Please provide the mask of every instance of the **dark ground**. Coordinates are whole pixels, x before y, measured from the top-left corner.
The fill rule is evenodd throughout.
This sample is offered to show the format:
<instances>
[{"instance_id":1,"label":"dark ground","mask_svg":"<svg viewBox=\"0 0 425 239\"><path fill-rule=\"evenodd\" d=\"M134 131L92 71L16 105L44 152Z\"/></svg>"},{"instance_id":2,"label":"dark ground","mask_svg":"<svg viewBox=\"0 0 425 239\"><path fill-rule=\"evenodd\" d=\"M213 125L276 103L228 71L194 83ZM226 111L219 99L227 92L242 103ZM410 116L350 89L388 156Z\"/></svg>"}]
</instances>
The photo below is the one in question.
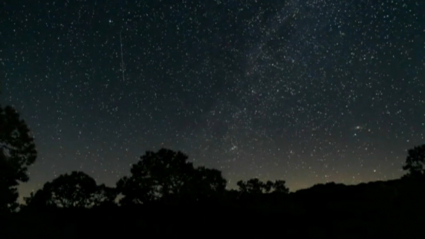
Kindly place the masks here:
<instances>
[{"instance_id":1,"label":"dark ground","mask_svg":"<svg viewBox=\"0 0 425 239\"><path fill-rule=\"evenodd\" d=\"M411 238L420 238L424 236L423 226L425 222L425 182L416 180L395 180L383 182L376 182L351 186L331 183L324 185L318 185L286 195L273 194L265 195L241 195L236 192L229 192L226 197L208 202L173 205L155 204L129 208L114 206L80 210L76 209L24 209L20 212L10 216L3 216L0 229L0 238L56 238L138 238L156 236L183 236L191 238L216 237L261 238Z\"/></svg>"}]
</instances>

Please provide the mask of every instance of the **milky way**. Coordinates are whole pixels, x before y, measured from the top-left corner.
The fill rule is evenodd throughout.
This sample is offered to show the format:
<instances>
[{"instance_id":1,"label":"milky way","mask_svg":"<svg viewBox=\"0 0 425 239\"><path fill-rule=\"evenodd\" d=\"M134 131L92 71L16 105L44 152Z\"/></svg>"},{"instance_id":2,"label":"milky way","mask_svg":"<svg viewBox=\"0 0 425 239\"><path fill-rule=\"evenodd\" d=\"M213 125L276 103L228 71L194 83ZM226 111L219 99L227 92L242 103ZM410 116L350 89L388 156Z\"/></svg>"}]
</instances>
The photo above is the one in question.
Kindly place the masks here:
<instances>
[{"instance_id":1,"label":"milky way","mask_svg":"<svg viewBox=\"0 0 425 239\"><path fill-rule=\"evenodd\" d=\"M291 190L331 181L348 184L401 177L407 149L424 143L425 125L425 2L409 0L351 1L325 0L251 1L129 1L29 1L7 0L2 2L0 62L3 69L1 103L15 106L35 135L39 157L30 170L30 182L20 187L24 196L60 174L76 170L83 170L101 183L112 185L122 176L129 174L130 166L147 150L157 150L162 147L185 152L195 164L220 169L232 188L237 180L256 177L266 180L285 179Z\"/></svg>"}]
</instances>

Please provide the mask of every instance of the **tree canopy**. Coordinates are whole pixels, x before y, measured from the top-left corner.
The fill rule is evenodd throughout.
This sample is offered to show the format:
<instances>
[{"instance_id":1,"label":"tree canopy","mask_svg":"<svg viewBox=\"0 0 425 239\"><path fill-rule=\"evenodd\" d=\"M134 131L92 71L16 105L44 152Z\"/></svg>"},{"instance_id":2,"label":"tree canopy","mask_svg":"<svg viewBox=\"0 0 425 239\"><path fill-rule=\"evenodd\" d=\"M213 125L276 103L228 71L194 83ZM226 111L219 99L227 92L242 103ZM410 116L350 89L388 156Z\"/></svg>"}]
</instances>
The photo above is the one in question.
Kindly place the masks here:
<instances>
[{"instance_id":1,"label":"tree canopy","mask_svg":"<svg viewBox=\"0 0 425 239\"><path fill-rule=\"evenodd\" d=\"M0 212L8 212L13 211L18 207L17 201L18 196L17 187L20 182L27 182L29 179L27 172L29 166L35 162L37 156L37 152L35 148L34 138L30 135L30 131L24 120L20 119L19 115L12 107L8 106L4 108L0 107L0 196Z\"/></svg>"},{"instance_id":2,"label":"tree canopy","mask_svg":"<svg viewBox=\"0 0 425 239\"><path fill-rule=\"evenodd\" d=\"M200 200L204 199L213 198L222 194L225 190L227 182L222 176L221 172L219 170L206 168L207 167L199 167L194 170L189 182L184 186L182 192L180 193L182 200Z\"/></svg>"},{"instance_id":3,"label":"tree canopy","mask_svg":"<svg viewBox=\"0 0 425 239\"><path fill-rule=\"evenodd\" d=\"M277 180L274 182L270 181L264 182L261 181L257 178L253 178L255 179L250 179L246 182L242 180L238 181L237 184L238 187L240 192L252 194L258 194L274 192L277 193L285 193L285 194L289 192L289 190L285 185L285 181L283 180Z\"/></svg>"},{"instance_id":4,"label":"tree canopy","mask_svg":"<svg viewBox=\"0 0 425 239\"><path fill-rule=\"evenodd\" d=\"M116 187L123 197L120 202L122 204L139 204L172 198L189 198L207 197L225 190L226 181L222 176L220 171L213 169L209 169L202 167L195 169L192 163L188 161L188 156L179 151L177 152L167 149L162 148L157 152L147 151L136 164L132 165L130 177L125 177L119 180Z\"/></svg>"},{"instance_id":5,"label":"tree canopy","mask_svg":"<svg viewBox=\"0 0 425 239\"><path fill-rule=\"evenodd\" d=\"M416 177L420 177L425 175L425 170L424 166L425 162L425 144L423 145L414 147L414 148L408 150L408 155L402 169L407 171L407 174L404 176L409 178Z\"/></svg>"},{"instance_id":6,"label":"tree canopy","mask_svg":"<svg viewBox=\"0 0 425 239\"><path fill-rule=\"evenodd\" d=\"M47 182L42 188L28 198L25 199L28 206L31 207L36 207L51 206L61 208L88 208L106 203L112 203L116 197L116 193L114 189L107 187L103 184L98 186L93 178L82 172L75 171L70 174L61 175L51 182Z\"/></svg>"}]
</instances>

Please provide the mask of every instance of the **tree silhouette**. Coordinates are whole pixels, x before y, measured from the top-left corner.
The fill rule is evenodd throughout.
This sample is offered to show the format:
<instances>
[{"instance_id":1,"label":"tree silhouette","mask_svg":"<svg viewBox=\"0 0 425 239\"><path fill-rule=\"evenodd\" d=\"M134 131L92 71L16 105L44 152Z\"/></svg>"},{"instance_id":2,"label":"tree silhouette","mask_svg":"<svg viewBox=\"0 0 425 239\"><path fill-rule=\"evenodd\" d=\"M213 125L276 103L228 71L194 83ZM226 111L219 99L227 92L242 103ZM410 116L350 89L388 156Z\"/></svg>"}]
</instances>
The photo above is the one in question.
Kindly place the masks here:
<instances>
[{"instance_id":1,"label":"tree silhouette","mask_svg":"<svg viewBox=\"0 0 425 239\"><path fill-rule=\"evenodd\" d=\"M425 175L425 171L424 167L425 161L425 144L423 145L414 147L413 149L409 149L408 151L408 155L405 162L402 169L407 171L407 175L406 173L405 177L412 178L420 177Z\"/></svg>"},{"instance_id":2,"label":"tree silhouette","mask_svg":"<svg viewBox=\"0 0 425 239\"><path fill-rule=\"evenodd\" d=\"M157 152L147 151L145 155L141 156L141 160L132 166L131 171L131 176L120 179L117 183L117 188L123 197L120 201L121 205L141 204L161 200L165 201L170 200L182 199L186 200L190 198L207 197L225 190L226 181L222 177L220 171L213 169L209 169L202 167L195 169L192 163L187 161L188 156L179 151L177 152L167 149L162 148Z\"/></svg>"},{"instance_id":3,"label":"tree silhouette","mask_svg":"<svg viewBox=\"0 0 425 239\"><path fill-rule=\"evenodd\" d=\"M289 188L287 188L285 184L286 182L283 180L277 180L273 183L272 187L275 193L281 193L288 194L289 192Z\"/></svg>"},{"instance_id":4,"label":"tree silhouette","mask_svg":"<svg viewBox=\"0 0 425 239\"><path fill-rule=\"evenodd\" d=\"M267 184L261 181L257 178L253 178L255 179L250 179L246 182L245 182L241 180L237 182L237 184L239 187L239 191L246 193L255 194L268 193L270 190L270 184L267 185Z\"/></svg>"},{"instance_id":5,"label":"tree silhouette","mask_svg":"<svg viewBox=\"0 0 425 239\"><path fill-rule=\"evenodd\" d=\"M35 162L37 155L33 137L30 136L30 131L24 120L21 120L18 113L11 106L7 106L3 109L0 105L0 212L10 212L15 210L18 205L16 201L18 197L17 187L20 182L27 182L29 179L27 172L28 167Z\"/></svg>"},{"instance_id":6,"label":"tree silhouette","mask_svg":"<svg viewBox=\"0 0 425 239\"><path fill-rule=\"evenodd\" d=\"M199 200L215 198L215 197L220 196L225 192L226 184L227 184L226 180L222 177L222 173L218 170L214 169L210 169L203 167L199 167L195 169L195 170L193 175L188 183L183 188L182 197L187 200Z\"/></svg>"},{"instance_id":7,"label":"tree silhouette","mask_svg":"<svg viewBox=\"0 0 425 239\"><path fill-rule=\"evenodd\" d=\"M107 187L103 184L98 186L93 178L82 172L75 171L70 174L61 175L52 181L45 184L42 189L33 194L28 198L24 198L29 207L41 207L50 206L62 208L87 208L113 202L116 197L116 192L114 189Z\"/></svg>"},{"instance_id":8,"label":"tree silhouette","mask_svg":"<svg viewBox=\"0 0 425 239\"><path fill-rule=\"evenodd\" d=\"M238 181L237 184L238 187L240 192L252 194L260 194L273 192L276 193L288 193L289 189L285 186L285 181L283 180L276 180L275 182L269 181L265 183L261 181L257 178L253 178L255 179L250 179L246 182L242 180Z\"/></svg>"}]
</instances>

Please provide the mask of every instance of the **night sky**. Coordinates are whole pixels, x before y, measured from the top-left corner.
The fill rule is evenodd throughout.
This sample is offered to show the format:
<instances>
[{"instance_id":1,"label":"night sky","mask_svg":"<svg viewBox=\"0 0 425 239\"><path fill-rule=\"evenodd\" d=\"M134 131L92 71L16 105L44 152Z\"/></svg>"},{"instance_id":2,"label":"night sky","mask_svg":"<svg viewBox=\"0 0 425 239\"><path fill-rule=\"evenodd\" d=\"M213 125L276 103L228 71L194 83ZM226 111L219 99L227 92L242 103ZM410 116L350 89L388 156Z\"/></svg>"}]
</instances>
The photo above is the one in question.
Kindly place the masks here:
<instances>
[{"instance_id":1,"label":"night sky","mask_svg":"<svg viewBox=\"0 0 425 239\"><path fill-rule=\"evenodd\" d=\"M136 163L146 150L156 151L162 147L185 152L196 166L218 168L229 181L229 188L234 187L237 180L257 177L263 180L285 179L291 191L330 181L349 184L398 178L409 148L425 143L425 0L337 0L239 1L145 0L141 1L49 0L5 0L0 5L0 29L1 105L14 105L33 132L39 154L36 163L30 167L30 181L20 187L21 197L27 195L58 175L76 170L84 171L101 183L112 185L121 177L129 174L131 164Z\"/></svg>"}]
</instances>

